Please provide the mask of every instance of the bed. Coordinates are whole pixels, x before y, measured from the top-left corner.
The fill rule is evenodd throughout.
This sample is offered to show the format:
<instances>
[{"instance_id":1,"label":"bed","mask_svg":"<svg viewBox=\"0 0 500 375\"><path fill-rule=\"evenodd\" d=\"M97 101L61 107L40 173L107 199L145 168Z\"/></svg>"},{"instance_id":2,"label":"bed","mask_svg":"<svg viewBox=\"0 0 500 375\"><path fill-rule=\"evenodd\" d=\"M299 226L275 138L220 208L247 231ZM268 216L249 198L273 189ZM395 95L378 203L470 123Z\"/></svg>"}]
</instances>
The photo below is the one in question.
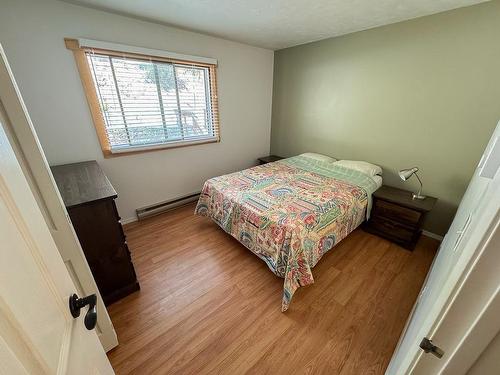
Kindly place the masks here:
<instances>
[{"instance_id":1,"label":"bed","mask_svg":"<svg viewBox=\"0 0 500 375\"><path fill-rule=\"evenodd\" d=\"M365 173L328 160L319 160L304 154L210 179L205 182L195 210L196 214L209 217L216 222L219 226L265 262L273 273L284 279L282 303L282 311L286 311L296 290L300 287L314 283L312 269L326 252L330 250L363 222L370 212L372 194L382 183L381 177Z\"/></svg>"}]
</instances>

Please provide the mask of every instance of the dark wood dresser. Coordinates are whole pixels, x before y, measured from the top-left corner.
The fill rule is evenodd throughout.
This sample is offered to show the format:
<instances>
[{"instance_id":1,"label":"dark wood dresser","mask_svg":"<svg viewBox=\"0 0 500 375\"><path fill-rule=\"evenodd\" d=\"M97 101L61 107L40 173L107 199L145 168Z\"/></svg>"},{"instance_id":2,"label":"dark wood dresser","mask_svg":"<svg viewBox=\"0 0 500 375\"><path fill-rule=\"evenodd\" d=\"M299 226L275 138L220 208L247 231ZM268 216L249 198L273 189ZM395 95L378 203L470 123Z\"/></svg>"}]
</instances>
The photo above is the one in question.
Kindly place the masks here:
<instances>
[{"instance_id":1,"label":"dark wood dresser","mask_svg":"<svg viewBox=\"0 0 500 375\"><path fill-rule=\"evenodd\" d=\"M416 199L412 199L412 192L384 185L373 194L373 205L369 221L365 224L364 229L369 232L378 235L394 242L409 250L413 250L422 232L421 228L425 215L432 210L438 199L429 196L422 200Z\"/></svg>"},{"instance_id":2,"label":"dark wood dresser","mask_svg":"<svg viewBox=\"0 0 500 375\"><path fill-rule=\"evenodd\" d=\"M139 286L115 203L117 193L96 161L88 161L50 167L65 205L95 280L105 304L108 305L133 292L139 290Z\"/></svg>"}]
</instances>

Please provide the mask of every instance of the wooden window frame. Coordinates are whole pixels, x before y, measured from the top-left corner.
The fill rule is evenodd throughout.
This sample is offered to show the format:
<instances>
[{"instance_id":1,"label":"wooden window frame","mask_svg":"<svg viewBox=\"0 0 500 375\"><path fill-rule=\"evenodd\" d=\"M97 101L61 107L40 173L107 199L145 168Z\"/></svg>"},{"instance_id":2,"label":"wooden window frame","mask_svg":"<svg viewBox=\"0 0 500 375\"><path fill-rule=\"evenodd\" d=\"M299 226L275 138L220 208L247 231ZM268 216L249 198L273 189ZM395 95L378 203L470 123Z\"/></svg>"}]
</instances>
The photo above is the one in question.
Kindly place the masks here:
<instances>
[{"instance_id":1,"label":"wooden window frame","mask_svg":"<svg viewBox=\"0 0 500 375\"><path fill-rule=\"evenodd\" d=\"M102 152L105 158L120 156L153 151L211 143L216 143L220 141L219 107L217 91L217 72L216 65L207 63L190 61L151 55L127 52L122 52L114 50L89 48L80 46L78 39L64 38L65 42L66 48L72 51L82 83ZM176 64L194 64L197 66L208 68L210 77L209 81L210 87L210 101L213 126L216 134L214 138L204 140L188 141L174 141L169 143L131 147L130 150L126 148L118 151L113 151L106 132L106 126L93 79L92 73L87 58L86 51L93 50L97 53L105 54L110 56L127 57L140 60L151 61L151 60L171 63Z\"/></svg>"}]
</instances>

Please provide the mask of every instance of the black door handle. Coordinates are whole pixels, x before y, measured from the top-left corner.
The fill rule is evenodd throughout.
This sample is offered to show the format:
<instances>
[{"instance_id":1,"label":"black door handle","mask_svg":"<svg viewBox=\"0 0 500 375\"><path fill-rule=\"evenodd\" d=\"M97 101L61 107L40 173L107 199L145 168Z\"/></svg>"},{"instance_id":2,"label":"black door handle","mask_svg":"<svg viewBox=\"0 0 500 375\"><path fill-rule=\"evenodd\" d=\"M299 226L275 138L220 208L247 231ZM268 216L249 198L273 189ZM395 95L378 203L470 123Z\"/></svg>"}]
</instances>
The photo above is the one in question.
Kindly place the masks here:
<instances>
[{"instance_id":1,"label":"black door handle","mask_svg":"<svg viewBox=\"0 0 500 375\"><path fill-rule=\"evenodd\" d=\"M80 316L80 309L88 305L89 307L84 319L85 326L89 331L95 328L97 321L97 309L96 305L97 301L97 297L95 293L88 296L81 298L78 297L76 293L69 297L69 305L70 311L73 317L76 318Z\"/></svg>"}]
</instances>

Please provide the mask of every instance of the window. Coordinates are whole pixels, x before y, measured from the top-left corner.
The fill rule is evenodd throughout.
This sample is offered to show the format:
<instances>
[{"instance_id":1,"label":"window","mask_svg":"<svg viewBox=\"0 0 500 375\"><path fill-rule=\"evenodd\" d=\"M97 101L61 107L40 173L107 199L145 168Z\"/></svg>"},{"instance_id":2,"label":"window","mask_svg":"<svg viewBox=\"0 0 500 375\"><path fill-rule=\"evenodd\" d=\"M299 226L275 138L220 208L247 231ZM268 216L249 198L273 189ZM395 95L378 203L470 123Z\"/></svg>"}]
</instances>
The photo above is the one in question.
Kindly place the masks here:
<instances>
[{"instance_id":1,"label":"window","mask_svg":"<svg viewBox=\"0 0 500 375\"><path fill-rule=\"evenodd\" d=\"M110 155L138 151L219 141L218 113L216 87L216 64L168 57L131 53L127 50L135 47L121 46L124 51L119 51L89 47L82 47L81 40L66 40L67 47L73 49L104 154ZM163 51L152 51L159 55L169 54ZM109 49L109 43L99 42ZM194 59L206 59L189 56Z\"/></svg>"}]
</instances>

